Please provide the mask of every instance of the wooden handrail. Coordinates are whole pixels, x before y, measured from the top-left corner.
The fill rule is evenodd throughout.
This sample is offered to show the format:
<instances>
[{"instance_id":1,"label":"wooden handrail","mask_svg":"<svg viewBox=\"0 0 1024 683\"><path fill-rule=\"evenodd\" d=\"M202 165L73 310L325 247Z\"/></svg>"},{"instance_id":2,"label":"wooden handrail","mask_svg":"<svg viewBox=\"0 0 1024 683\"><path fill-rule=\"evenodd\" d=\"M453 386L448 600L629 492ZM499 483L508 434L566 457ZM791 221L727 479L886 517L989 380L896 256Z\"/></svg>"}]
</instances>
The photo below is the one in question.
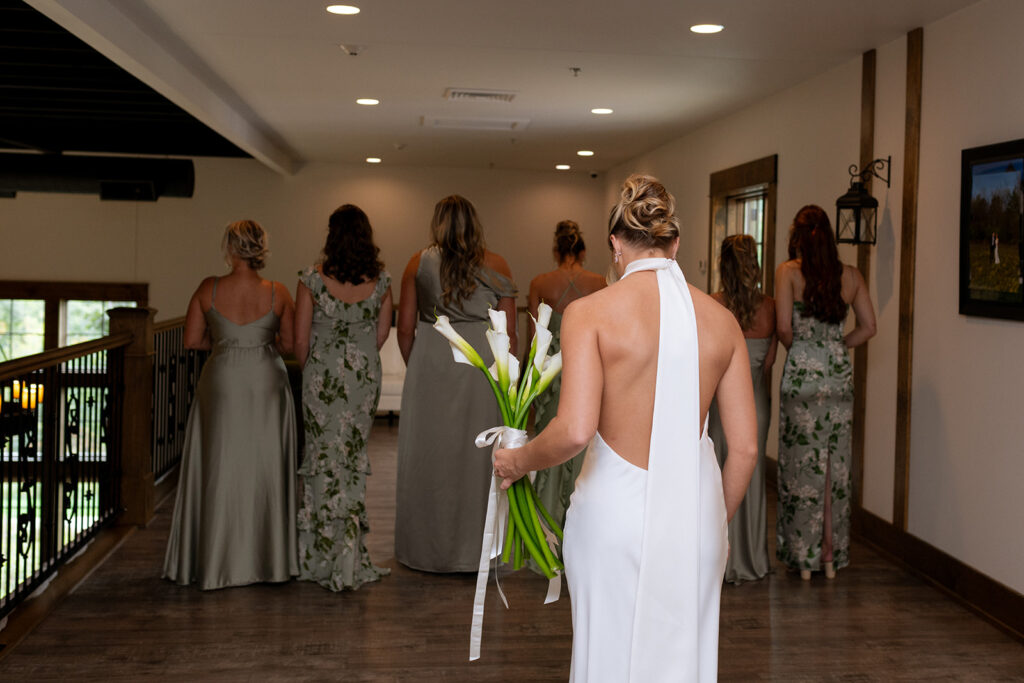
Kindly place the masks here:
<instances>
[{"instance_id":1,"label":"wooden handrail","mask_svg":"<svg viewBox=\"0 0 1024 683\"><path fill-rule=\"evenodd\" d=\"M185 316L174 318L154 323L153 329L154 333L163 332L178 327L183 326L185 321Z\"/></svg>"},{"instance_id":2,"label":"wooden handrail","mask_svg":"<svg viewBox=\"0 0 1024 683\"><path fill-rule=\"evenodd\" d=\"M15 379L27 373L56 365L72 359L90 354L98 351L114 349L127 346L133 341L133 335L129 333L121 333L69 346L53 349L40 353L11 360L0 364L0 382L10 379Z\"/></svg>"}]
</instances>

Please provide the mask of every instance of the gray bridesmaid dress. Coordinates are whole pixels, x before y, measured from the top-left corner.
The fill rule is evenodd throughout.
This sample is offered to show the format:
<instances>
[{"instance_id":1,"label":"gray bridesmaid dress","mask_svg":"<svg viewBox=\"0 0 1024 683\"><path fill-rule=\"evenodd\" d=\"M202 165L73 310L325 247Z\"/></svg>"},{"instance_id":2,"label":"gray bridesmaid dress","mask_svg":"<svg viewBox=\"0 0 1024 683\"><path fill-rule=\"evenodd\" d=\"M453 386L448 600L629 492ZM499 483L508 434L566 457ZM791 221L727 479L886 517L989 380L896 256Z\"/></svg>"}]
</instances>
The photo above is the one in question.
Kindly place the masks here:
<instances>
[{"instance_id":1,"label":"gray bridesmaid dress","mask_svg":"<svg viewBox=\"0 0 1024 683\"><path fill-rule=\"evenodd\" d=\"M474 439L481 431L503 424L496 400L485 377L475 367L455 363L448 342L432 328L436 315L448 315L454 328L478 351L486 364L494 362L485 337L489 308L496 308L500 298L515 296L516 288L512 280L482 265L477 274L477 288L462 304L444 304L440 279L440 251L433 246L423 251L416 277L418 316L415 338L406 373L401 406L398 449L395 536L396 559L410 568L434 572L475 572L478 567L491 469L490 449L476 449Z\"/></svg>"},{"instance_id":2,"label":"gray bridesmaid dress","mask_svg":"<svg viewBox=\"0 0 1024 683\"><path fill-rule=\"evenodd\" d=\"M770 381L764 375L764 365L770 346L771 338L746 338L753 384L758 427L758 459L747 492L728 527L730 550L725 573L725 581L736 584L762 578L772 570L767 546L767 530L765 484L765 449L771 415ZM728 449L716 402L713 401L710 412L709 433L715 445L715 450L720 467L724 465L728 453Z\"/></svg>"},{"instance_id":3,"label":"gray bridesmaid dress","mask_svg":"<svg viewBox=\"0 0 1024 683\"><path fill-rule=\"evenodd\" d=\"M203 590L265 582L283 582L298 574L295 517L296 423L286 368L274 344L280 321L273 308L260 318L245 325L236 324L217 312L214 303L204 315L213 341L212 352L203 369L188 420L173 519L162 575L184 586L194 582Z\"/></svg>"}]
</instances>

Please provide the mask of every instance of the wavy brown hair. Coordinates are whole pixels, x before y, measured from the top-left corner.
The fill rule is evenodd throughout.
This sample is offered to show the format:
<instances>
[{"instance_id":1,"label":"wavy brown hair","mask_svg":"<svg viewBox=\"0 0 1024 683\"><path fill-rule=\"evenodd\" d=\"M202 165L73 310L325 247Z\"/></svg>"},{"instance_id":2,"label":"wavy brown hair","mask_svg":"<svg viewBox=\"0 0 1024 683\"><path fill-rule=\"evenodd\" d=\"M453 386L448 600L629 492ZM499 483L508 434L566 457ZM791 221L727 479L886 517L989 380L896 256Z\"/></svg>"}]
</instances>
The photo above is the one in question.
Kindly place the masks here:
<instances>
[{"instance_id":1,"label":"wavy brown hair","mask_svg":"<svg viewBox=\"0 0 1024 683\"><path fill-rule=\"evenodd\" d=\"M804 309L808 315L826 323L841 323L846 317L847 307L841 296L841 283L843 264L839 259L832 228L827 213L818 205L807 205L800 209L794 219L790 234L788 249L790 259L800 259L802 274L805 282L803 295Z\"/></svg>"},{"instance_id":2,"label":"wavy brown hair","mask_svg":"<svg viewBox=\"0 0 1024 683\"><path fill-rule=\"evenodd\" d=\"M431 223L433 245L438 247L441 255L440 274L443 301L447 305L454 303L460 304L471 296L477 287L476 275L483 261L485 249L482 228L474 207L471 202L459 195L450 195L437 203Z\"/></svg>"},{"instance_id":3,"label":"wavy brown hair","mask_svg":"<svg viewBox=\"0 0 1024 683\"><path fill-rule=\"evenodd\" d=\"M755 239L748 235L739 234L726 237L721 246L719 265L725 306L733 313L743 330L749 330L764 297L759 288L761 271L758 261Z\"/></svg>"},{"instance_id":4,"label":"wavy brown hair","mask_svg":"<svg viewBox=\"0 0 1024 683\"><path fill-rule=\"evenodd\" d=\"M563 263L571 257L578 261L586 247L580 227L575 221L563 220L557 224L554 239L554 248L558 256L559 264Z\"/></svg>"},{"instance_id":5,"label":"wavy brown hair","mask_svg":"<svg viewBox=\"0 0 1024 683\"><path fill-rule=\"evenodd\" d=\"M323 249L324 259L322 265L323 273L341 282L358 284L376 279L383 268L383 264L379 257L379 248L374 244L372 230L368 217L359 207L346 203L334 211L329 218L327 239Z\"/></svg>"},{"instance_id":6,"label":"wavy brown hair","mask_svg":"<svg viewBox=\"0 0 1024 683\"><path fill-rule=\"evenodd\" d=\"M679 234L679 222L674 213L675 199L655 177L639 174L635 174L628 177L622 188L619 202L612 209L609 221L609 236L615 235L634 246L642 248L667 248Z\"/></svg>"}]
</instances>

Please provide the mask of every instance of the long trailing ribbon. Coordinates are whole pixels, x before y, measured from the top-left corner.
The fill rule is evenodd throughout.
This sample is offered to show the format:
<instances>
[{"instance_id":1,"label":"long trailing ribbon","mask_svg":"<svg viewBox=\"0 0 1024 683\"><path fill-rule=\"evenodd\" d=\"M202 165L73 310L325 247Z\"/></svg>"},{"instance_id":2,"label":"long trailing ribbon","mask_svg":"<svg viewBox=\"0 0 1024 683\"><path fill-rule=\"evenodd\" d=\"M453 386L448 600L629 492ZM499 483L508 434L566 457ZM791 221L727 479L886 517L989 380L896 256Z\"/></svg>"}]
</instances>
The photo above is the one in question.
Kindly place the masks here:
<instances>
[{"instance_id":1,"label":"long trailing ribbon","mask_svg":"<svg viewBox=\"0 0 1024 683\"><path fill-rule=\"evenodd\" d=\"M480 658L485 597L490 562L500 555L503 545L508 513L508 497L499 495L498 478L492 475L490 482L476 586L472 618L469 661L474 661ZM506 426L497 426L481 432L475 439L475 444L479 449L492 445L492 453L499 448L519 448L526 444L528 435L525 431ZM557 574L549 583L545 604L558 600L560 596L561 576ZM495 581L503 604L508 608L508 602L500 586L495 567ZM552 548L557 540L553 533L545 528L545 533Z\"/></svg>"}]
</instances>

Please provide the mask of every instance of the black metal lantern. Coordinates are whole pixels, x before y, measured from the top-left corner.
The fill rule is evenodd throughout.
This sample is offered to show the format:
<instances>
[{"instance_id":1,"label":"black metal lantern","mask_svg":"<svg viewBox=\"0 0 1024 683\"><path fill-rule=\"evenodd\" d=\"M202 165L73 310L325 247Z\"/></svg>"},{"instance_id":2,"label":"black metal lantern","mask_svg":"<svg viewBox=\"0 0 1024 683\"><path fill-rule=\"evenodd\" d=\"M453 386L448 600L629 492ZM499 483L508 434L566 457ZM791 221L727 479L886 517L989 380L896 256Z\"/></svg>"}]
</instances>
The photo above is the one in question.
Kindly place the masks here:
<instances>
[{"instance_id":1,"label":"black metal lantern","mask_svg":"<svg viewBox=\"0 0 1024 683\"><path fill-rule=\"evenodd\" d=\"M867 164L863 170L858 171L856 165L850 165L849 171L851 182L849 190L836 201L837 212L836 219L836 243L863 244L876 244L876 233L878 201L869 193L865 185L865 179L869 176L874 176L889 185L888 172L891 156L884 159L877 159ZM887 170L886 177L879 175L879 170Z\"/></svg>"}]
</instances>

